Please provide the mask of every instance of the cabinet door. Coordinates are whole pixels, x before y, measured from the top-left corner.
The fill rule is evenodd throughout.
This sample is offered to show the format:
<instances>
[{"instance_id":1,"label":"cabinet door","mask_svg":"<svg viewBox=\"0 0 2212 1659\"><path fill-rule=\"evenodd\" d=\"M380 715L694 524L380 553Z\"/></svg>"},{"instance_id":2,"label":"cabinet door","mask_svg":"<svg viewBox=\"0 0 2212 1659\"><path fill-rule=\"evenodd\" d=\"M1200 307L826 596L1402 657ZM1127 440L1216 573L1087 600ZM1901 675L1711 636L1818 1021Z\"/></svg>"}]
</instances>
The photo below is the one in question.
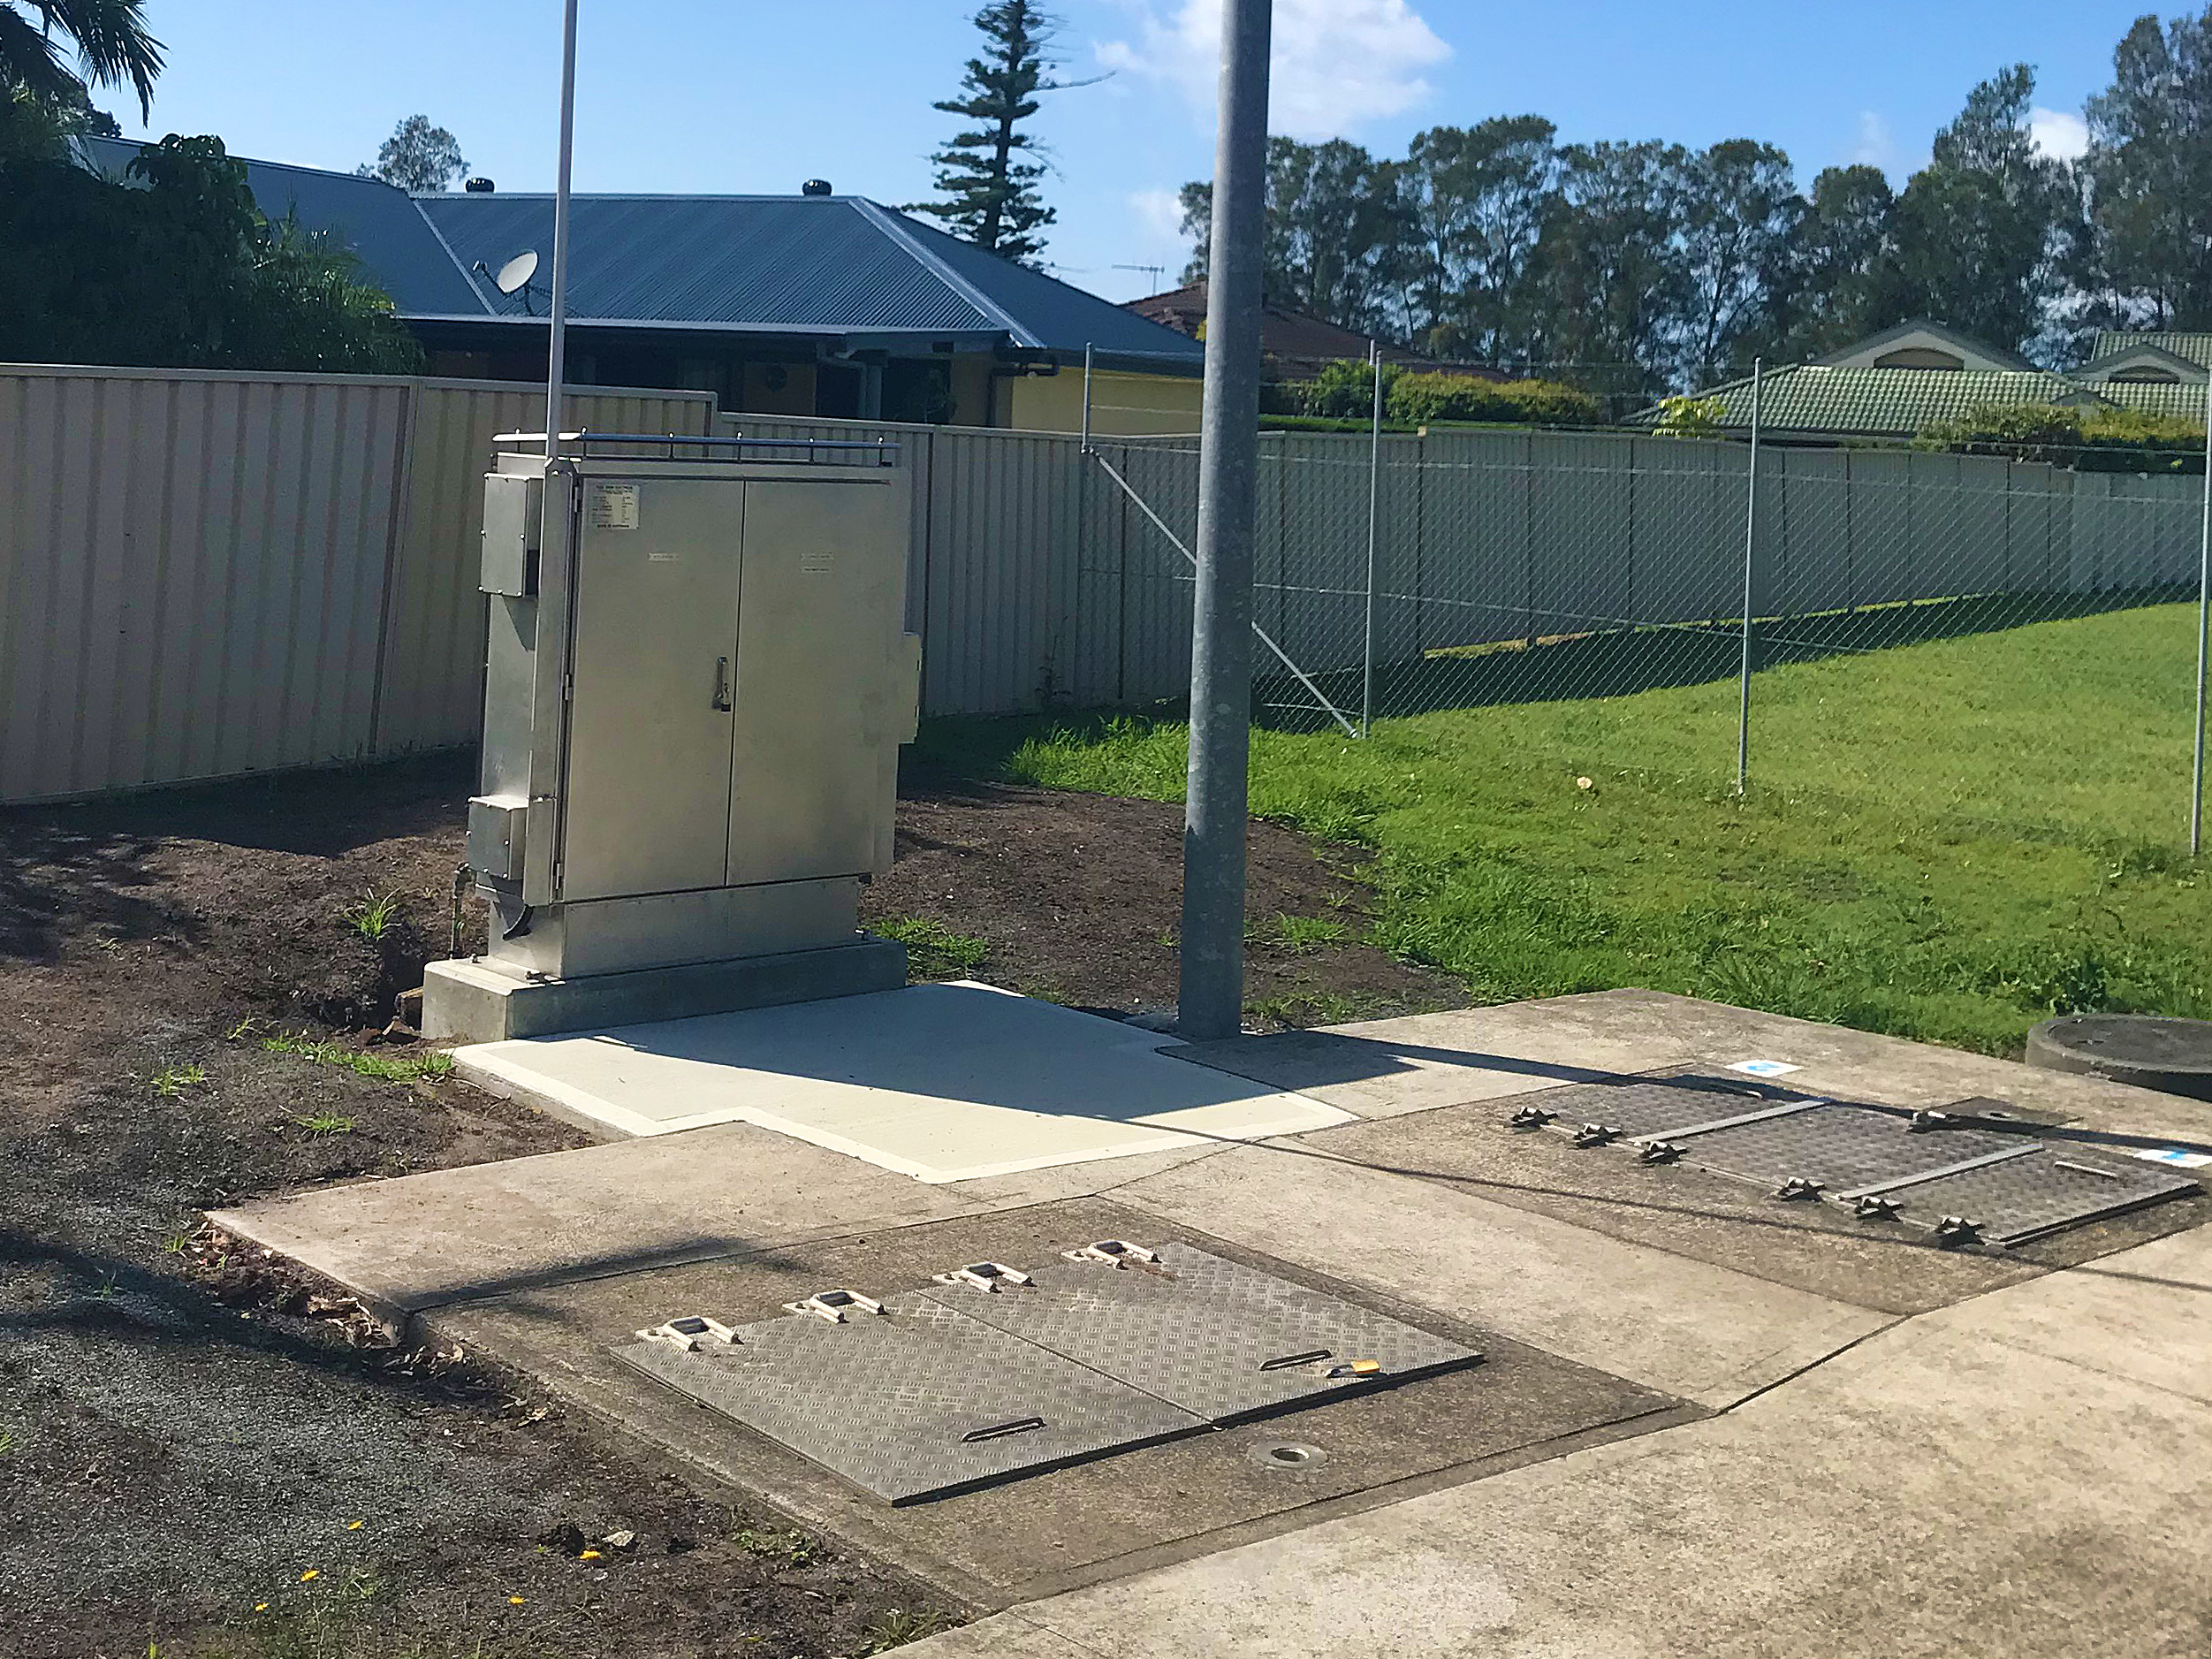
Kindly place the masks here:
<instances>
[{"instance_id":1,"label":"cabinet door","mask_svg":"<svg viewBox=\"0 0 2212 1659\"><path fill-rule=\"evenodd\" d=\"M720 887L725 882L743 487L734 481L666 479L612 480L586 476L577 566L561 890L566 901Z\"/></svg>"},{"instance_id":2,"label":"cabinet door","mask_svg":"<svg viewBox=\"0 0 2212 1659\"><path fill-rule=\"evenodd\" d=\"M734 885L866 873L872 865L886 739L879 727L887 655L900 640L907 541L906 498L888 479L884 483L755 483L746 487L742 587L740 608L733 795L728 842L728 879Z\"/></svg>"}]
</instances>

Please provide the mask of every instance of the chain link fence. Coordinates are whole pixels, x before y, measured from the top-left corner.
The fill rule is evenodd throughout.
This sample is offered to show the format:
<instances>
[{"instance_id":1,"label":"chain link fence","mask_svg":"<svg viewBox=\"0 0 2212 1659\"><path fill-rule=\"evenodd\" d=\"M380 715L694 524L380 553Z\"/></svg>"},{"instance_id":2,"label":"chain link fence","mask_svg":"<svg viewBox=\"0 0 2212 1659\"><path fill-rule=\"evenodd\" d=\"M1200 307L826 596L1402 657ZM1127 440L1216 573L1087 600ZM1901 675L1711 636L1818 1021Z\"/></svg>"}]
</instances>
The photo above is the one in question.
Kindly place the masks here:
<instances>
[{"instance_id":1,"label":"chain link fence","mask_svg":"<svg viewBox=\"0 0 2212 1659\"><path fill-rule=\"evenodd\" d=\"M2201 785L2192 763L2204 576L2205 478L1981 457L1891 446L1813 447L1607 432L1453 430L1419 435L1268 434L1261 443L1256 579L1257 719L1281 729L1364 731L1372 721L1456 709L1550 710L1523 728L1577 765L1669 771L1724 788L1908 796L1932 816L2003 825L2014 833L2171 846L2193 823ZM1186 688L1197 511L1195 440L1106 439L1091 443L1078 558L1088 682L1125 705L1179 697Z\"/></svg>"}]
</instances>

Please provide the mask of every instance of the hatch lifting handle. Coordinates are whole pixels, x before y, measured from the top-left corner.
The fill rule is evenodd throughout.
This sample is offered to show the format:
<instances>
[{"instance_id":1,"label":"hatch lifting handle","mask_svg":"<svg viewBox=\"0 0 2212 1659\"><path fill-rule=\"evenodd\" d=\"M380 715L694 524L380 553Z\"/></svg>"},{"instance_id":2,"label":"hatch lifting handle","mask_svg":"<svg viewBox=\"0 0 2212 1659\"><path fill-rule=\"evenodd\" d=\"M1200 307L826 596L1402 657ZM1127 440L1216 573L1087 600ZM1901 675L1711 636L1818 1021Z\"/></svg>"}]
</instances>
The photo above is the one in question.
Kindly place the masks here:
<instances>
[{"instance_id":1,"label":"hatch lifting handle","mask_svg":"<svg viewBox=\"0 0 2212 1659\"><path fill-rule=\"evenodd\" d=\"M719 712L730 712L734 708L731 696L730 659L727 655L716 658L716 670L711 707Z\"/></svg>"}]
</instances>

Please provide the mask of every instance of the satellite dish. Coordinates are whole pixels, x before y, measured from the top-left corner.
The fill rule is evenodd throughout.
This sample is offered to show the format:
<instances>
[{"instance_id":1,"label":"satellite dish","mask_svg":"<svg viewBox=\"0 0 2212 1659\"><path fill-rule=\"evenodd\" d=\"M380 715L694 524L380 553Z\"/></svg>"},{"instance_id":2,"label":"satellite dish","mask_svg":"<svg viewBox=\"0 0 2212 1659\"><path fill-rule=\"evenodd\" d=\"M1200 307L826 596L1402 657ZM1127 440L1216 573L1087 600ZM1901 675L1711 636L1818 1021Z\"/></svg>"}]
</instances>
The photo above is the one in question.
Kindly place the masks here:
<instances>
[{"instance_id":1,"label":"satellite dish","mask_svg":"<svg viewBox=\"0 0 2212 1659\"><path fill-rule=\"evenodd\" d=\"M540 255L534 250L526 250L504 263L494 278L494 285L503 295L512 295L525 287L537 270Z\"/></svg>"}]
</instances>

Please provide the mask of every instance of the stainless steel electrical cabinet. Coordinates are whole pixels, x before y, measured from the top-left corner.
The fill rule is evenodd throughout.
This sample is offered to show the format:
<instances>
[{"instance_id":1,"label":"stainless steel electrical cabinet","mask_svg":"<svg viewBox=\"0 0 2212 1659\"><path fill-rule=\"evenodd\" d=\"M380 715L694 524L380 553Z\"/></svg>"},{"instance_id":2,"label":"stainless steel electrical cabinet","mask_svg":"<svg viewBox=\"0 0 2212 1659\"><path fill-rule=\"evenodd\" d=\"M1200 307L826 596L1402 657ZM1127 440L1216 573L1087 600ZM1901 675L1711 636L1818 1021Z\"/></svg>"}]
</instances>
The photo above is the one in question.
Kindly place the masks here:
<instances>
[{"instance_id":1,"label":"stainless steel electrical cabinet","mask_svg":"<svg viewBox=\"0 0 2212 1659\"><path fill-rule=\"evenodd\" d=\"M469 864L493 915L484 969L532 980L566 979L830 947L854 940L859 884L890 865L898 747L915 734L920 643L902 629L911 512L907 477L891 445L587 438L570 458L505 453L487 478L482 585L490 598L482 794L470 802Z\"/></svg>"}]
</instances>

